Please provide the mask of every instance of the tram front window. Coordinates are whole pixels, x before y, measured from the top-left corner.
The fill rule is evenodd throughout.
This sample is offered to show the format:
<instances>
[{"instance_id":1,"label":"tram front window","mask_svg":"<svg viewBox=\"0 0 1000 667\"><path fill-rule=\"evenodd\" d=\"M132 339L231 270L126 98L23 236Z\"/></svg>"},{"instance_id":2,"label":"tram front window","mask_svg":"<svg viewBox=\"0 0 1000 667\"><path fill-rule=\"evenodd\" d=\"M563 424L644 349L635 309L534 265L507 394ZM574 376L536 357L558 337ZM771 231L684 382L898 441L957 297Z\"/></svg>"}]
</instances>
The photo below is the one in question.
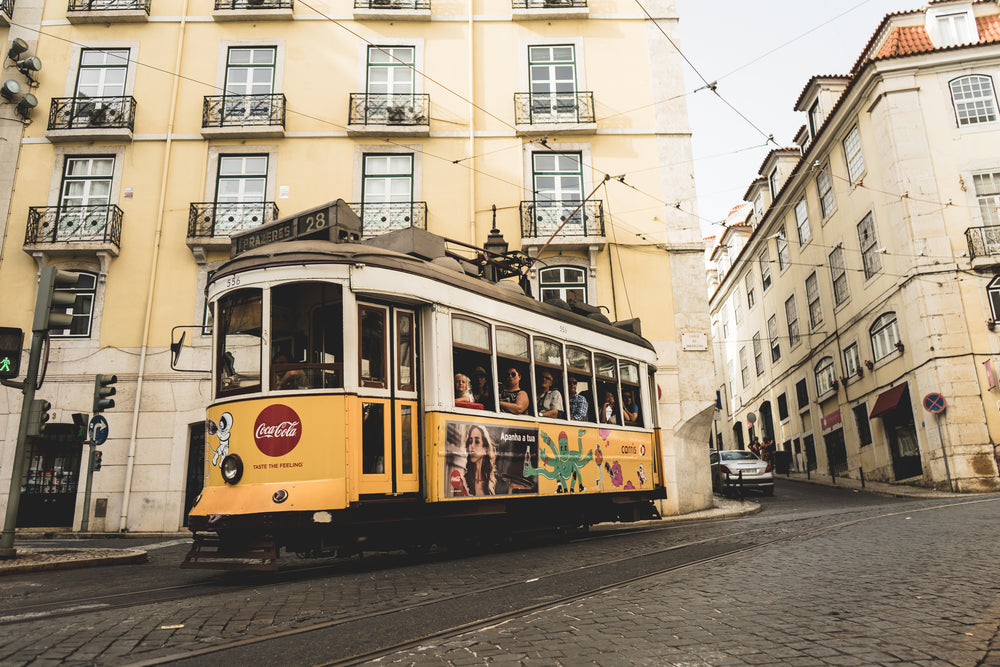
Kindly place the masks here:
<instances>
[{"instance_id":1,"label":"tram front window","mask_svg":"<svg viewBox=\"0 0 1000 667\"><path fill-rule=\"evenodd\" d=\"M218 326L217 395L221 396L259 391L261 383L261 354L262 292L258 289L245 289L223 296L218 303Z\"/></svg>"},{"instance_id":2,"label":"tram front window","mask_svg":"<svg viewBox=\"0 0 1000 667\"><path fill-rule=\"evenodd\" d=\"M271 344L270 389L281 391L324 388L341 388L343 384L343 318L342 287L337 284L313 282L301 282L278 286L271 290Z\"/></svg>"}]
</instances>

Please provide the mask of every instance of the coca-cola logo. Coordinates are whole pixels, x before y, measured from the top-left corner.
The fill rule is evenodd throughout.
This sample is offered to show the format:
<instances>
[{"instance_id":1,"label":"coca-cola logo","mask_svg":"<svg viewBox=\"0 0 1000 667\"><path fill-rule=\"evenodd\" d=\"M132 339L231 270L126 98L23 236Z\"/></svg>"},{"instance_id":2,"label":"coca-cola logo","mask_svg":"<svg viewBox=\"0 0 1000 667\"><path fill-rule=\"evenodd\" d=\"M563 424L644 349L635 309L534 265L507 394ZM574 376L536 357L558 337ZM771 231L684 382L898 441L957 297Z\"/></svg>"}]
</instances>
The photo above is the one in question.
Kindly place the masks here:
<instances>
[{"instance_id":1,"label":"coca-cola logo","mask_svg":"<svg viewBox=\"0 0 1000 667\"><path fill-rule=\"evenodd\" d=\"M254 428L254 436L255 444L262 453L268 456L275 457L283 456L290 452L298 443L301 437L302 429L301 420L294 410L284 404L273 404L261 411L256 420Z\"/></svg>"}]
</instances>

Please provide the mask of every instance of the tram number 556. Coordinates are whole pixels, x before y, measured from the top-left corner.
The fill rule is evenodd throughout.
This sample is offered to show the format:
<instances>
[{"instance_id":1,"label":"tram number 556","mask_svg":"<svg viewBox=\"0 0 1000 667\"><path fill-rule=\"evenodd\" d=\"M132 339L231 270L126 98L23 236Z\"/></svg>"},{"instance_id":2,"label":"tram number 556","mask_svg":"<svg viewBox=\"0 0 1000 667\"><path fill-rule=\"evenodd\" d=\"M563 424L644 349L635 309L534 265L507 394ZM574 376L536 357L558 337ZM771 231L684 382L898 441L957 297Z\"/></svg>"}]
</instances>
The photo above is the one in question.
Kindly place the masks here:
<instances>
[{"instance_id":1,"label":"tram number 556","mask_svg":"<svg viewBox=\"0 0 1000 667\"><path fill-rule=\"evenodd\" d=\"M307 233L325 229L329 224L326 210L307 216L301 222L301 227L302 233Z\"/></svg>"}]
</instances>

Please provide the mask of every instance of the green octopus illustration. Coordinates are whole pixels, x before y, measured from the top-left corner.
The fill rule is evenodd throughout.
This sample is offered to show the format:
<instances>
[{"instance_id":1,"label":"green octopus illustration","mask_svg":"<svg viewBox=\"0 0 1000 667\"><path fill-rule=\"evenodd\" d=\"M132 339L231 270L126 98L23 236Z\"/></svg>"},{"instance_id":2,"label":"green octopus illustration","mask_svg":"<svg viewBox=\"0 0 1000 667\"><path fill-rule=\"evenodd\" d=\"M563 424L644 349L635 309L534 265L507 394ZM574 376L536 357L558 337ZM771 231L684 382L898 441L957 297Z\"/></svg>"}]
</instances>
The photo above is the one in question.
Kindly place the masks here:
<instances>
[{"instance_id":1,"label":"green octopus illustration","mask_svg":"<svg viewBox=\"0 0 1000 667\"><path fill-rule=\"evenodd\" d=\"M586 429L580 429L578 433L578 447L576 451L570 451L567 434L560 431L558 448L544 431L540 431L541 438L551 450L553 455L551 459L547 453L540 448L539 455L541 465L553 468L549 471L543 467L536 468L531 466L530 461L526 460L524 470L524 477L539 475L548 479L557 481L557 493L574 492L574 484L578 485L580 493L585 491L582 476L582 469L591 461L593 454L592 450L583 455L582 436L586 434Z\"/></svg>"}]
</instances>

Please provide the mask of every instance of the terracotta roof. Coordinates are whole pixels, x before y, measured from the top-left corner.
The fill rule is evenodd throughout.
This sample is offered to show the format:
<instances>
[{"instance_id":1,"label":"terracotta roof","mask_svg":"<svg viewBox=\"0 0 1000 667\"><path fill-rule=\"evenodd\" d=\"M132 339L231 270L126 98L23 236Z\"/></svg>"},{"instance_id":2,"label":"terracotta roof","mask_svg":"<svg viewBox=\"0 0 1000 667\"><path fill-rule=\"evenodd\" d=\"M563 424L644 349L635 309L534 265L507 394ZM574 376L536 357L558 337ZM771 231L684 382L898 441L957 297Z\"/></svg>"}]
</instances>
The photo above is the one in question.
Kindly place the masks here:
<instances>
[{"instance_id":1,"label":"terracotta roof","mask_svg":"<svg viewBox=\"0 0 1000 667\"><path fill-rule=\"evenodd\" d=\"M797 157L801 157L801 149L798 147L783 147L781 148L772 149L765 157L758 169L758 174L764 176L763 172L764 167L771 158L778 154L793 154Z\"/></svg>"}]
</instances>

